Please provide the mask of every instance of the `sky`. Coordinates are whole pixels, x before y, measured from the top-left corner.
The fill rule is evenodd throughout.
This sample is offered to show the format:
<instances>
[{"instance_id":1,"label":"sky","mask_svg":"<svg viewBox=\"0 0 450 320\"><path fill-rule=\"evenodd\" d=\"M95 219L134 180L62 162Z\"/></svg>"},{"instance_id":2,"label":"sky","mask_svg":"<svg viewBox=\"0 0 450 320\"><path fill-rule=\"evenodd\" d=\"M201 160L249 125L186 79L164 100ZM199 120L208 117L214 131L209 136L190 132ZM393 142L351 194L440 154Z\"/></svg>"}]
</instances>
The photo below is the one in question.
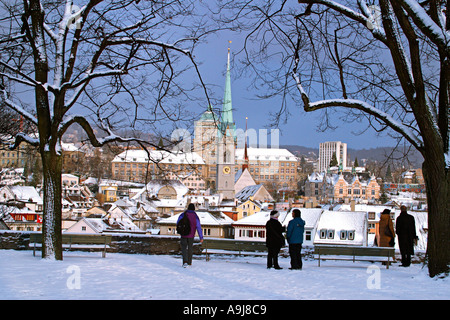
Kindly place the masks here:
<instances>
[{"instance_id":1,"label":"sky","mask_svg":"<svg viewBox=\"0 0 450 320\"><path fill-rule=\"evenodd\" d=\"M281 108L281 98L274 98L266 100L257 99L256 94L261 93L248 88L252 80L252 74L240 74L240 61L243 57L243 53L238 53L243 49L245 33L224 31L212 34L208 37L206 43L200 43L194 52L195 60L200 64L199 69L204 81L214 92L214 97L221 101L223 96L225 81L225 75L227 59L227 50L230 45L232 57L231 84L232 88L233 114L236 127L245 130L246 118L248 116L248 128L256 130L265 129L271 126L270 117L270 112L275 112ZM325 132L318 131L322 113L318 112L306 113L301 105L296 105L292 102L287 102L290 116L286 123L281 122L279 128L279 145L297 145L315 148L319 148L319 143L327 141L341 141L347 143L348 148L359 149L368 149L381 146L394 146L394 140L387 138L379 138L373 130L369 129L364 134L356 135L351 132L360 132L366 128L366 124L348 124L335 121L335 125L339 122L339 127L334 130L329 129ZM207 108L206 98L204 105L200 107L196 101L192 108L199 117ZM34 96L31 92L28 97L32 106L34 103ZM222 106L218 104L212 107L220 110Z\"/></svg>"},{"instance_id":2,"label":"sky","mask_svg":"<svg viewBox=\"0 0 450 320\"><path fill-rule=\"evenodd\" d=\"M243 48L243 34L224 32L208 38L208 43L200 45L195 52L196 61L201 62L200 71L205 82L214 85L214 94L222 99L225 82L225 75L227 60L227 49L230 45L232 55L231 72L232 101L233 105L233 115L236 127L245 130L245 118L248 117L248 127L257 130L264 129L271 125L269 113L280 109L281 103L280 98L273 98L269 100L256 99L257 92L247 89L252 79L238 74L239 60L243 57L237 53ZM339 124L338 128L334 130L329 129L323 133L318 131L321 115L321 111L306 113L303 109L303 105L296 105L292 102L287 105L291 115L286 123L281 122L279 127L280 131L279 140L279 145L298 145L307 147L318 148L321 142L330 141L341 141L347 143L348 148L359 149L367 149L395 145L395 141L388 137L378 137L374 130L370 129L359 135L353 133L360 132L366 128L367 123L355 124L341 123L335 120L334 125ZM215 105L213 107L221 110L221 106ZM270 137L267 143L270 144ZM230 39L232 43L228 44Z\"/></svg>"}]
</instances>

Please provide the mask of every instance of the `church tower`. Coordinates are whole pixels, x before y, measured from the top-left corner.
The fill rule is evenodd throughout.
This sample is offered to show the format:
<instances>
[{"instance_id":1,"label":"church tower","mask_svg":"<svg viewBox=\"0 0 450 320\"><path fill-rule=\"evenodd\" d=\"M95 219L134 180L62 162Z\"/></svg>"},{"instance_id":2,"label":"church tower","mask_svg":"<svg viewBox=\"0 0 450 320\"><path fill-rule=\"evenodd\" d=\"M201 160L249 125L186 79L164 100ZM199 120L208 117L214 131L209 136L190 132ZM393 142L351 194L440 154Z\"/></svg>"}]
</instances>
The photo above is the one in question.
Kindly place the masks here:
<instances>
[{"instance_id":1,"label":"church tower","mask_svg":"<svg viewBox=\"0 0 450 320\"><path fill-rule=\"evenodd\" d=\"M228 48L228 54L226 78L222 112L220 121L218 125L217 136L217 175L216 186L217 192L222 194L224 199L234 199L235 195L234 189L235 171L235 152L236 142L235 133L236 127L233 118L232 110L231 89L230 64L230 48Z\"/></svg>"}]
</instances>

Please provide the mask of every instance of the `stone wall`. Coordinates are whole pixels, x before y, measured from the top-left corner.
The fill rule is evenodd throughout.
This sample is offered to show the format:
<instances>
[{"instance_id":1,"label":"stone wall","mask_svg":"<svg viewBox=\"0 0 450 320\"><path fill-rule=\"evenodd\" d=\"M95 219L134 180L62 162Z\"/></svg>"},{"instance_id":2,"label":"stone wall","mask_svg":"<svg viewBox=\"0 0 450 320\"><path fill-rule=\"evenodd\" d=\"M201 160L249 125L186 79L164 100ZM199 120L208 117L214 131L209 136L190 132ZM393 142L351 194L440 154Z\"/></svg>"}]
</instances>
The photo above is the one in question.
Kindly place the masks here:
<instances>
[{"instance_id":1,"label":"stone wall","mask_svg":"<svg viewBox=\"0 0 450 320\"><path fill-rule=\"evenodd\" d=\"M24 232L8 231L0 230L0 249L27 250L29 245L30 238L29 236L29 232Z\"/></svg>"},{"instance_id":2,"label":"stone wall","mask_svg":"<svg viewBox=\"0 0 450 320\"><path fill-rule=\"evenodd\" d=\"M180 236L175 236L135 235L129 234L113 234L111 244L107 251L108 252L139 254L181 254L179 242ZM0 231L0 249L28 250L32 250L33 248L29 246L31 232L11 231ZM194 245L194 254L201 254L200 242L196 242Z\"/></svg>"}]
</instances>

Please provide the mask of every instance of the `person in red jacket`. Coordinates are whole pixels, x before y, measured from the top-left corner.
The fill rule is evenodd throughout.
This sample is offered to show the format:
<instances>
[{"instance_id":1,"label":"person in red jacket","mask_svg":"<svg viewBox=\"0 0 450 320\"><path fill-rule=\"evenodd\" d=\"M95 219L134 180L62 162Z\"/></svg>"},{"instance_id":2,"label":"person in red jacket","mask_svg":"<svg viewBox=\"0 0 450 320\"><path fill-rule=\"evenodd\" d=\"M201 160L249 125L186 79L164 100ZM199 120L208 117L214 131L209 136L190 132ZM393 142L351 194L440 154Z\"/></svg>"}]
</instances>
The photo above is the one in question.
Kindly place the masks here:
<instances>
[{"instance_id":1,"label":"person in red jacket","mask_svg":"<svg viewBox=\"0 0 450 320\"><path fill-rule=\"evenodd\" d=\"M183 267L186 267L192 265L193 245L195 234L197 232L200 239L200 243L204 242L203 241L203 234L199 218L195 211L195 208L194 204L190 203L187 210L180 215L177 221L177 224L186 214L190 222L190 233L186 235L182 235L180 240L180 244L182 253L183 263Z\"/></svg>"}]
</instances>

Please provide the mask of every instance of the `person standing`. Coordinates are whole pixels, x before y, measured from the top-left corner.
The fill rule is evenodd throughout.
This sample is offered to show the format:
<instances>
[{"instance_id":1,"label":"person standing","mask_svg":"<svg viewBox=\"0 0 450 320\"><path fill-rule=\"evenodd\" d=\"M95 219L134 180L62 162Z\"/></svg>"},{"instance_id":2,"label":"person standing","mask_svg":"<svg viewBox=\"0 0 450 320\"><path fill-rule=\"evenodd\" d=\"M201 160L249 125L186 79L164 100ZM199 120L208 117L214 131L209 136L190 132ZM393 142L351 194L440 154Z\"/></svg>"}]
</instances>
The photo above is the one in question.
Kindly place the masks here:
<instances>
[{"instance_id":1,"label":"person standing","mask_svg":"<svg viewBox=\"0 0 450 320\"><path fill-rule=\"evenodd\" d=\"M302 270L302 265L301 252L303 240L305 221L301 217L301 213L299 209L294 209L292 212L293 219L289 222L287 229L286 237L289 245L289 252L291 260L291 270Z\"/></svg>"},{"instance_id":2,"label":"person standing","mask_svg":"<svg viewBox=\"0 0 450 320\"><path fill-rule=\"evenodd\" d=\"M190 225L190 232L186 235L181 235L180 243L182 254L183 263L183 267L186 267L192 265L193 245L196 230L198 234L200 239L200 243L203 243L203 234L199 218L195 211L195 207L194 204L190 203L187 210L180 215L177 221L177 226L180 221L186 215L189 221Z\"/></svg>"},{"instance_id":3,"label":"person standing","mask_svg":"<svg viewBox=\"0 0 450 320\"><path fill-rule=\"evenodd\" d=\"M379 247L394 247L394 243L395 233L393 223L390 217L390 209L384 209L380 216L380 220L376 228L375 240L375 244Z\"/></svg>"},{"instance_id":4,"label":"person standing","mask_svg":"<svg viewBox=\"0 0 450 320\"><path fill-rule=\"evenodd\" d=\"M411 257L414 253L414 244L418 238L416 234L415 221L414 217L407 213L406 206L401 205L401 212L396 221L396 232L398 236L399 245L401 256L402 263L401 267L409 267L411 263Z\"/></svg>"},{"instance_id":5,"label":"person standing","mask_svg":"<svg viewBox=\"0 0 450 320\"><path fill-rule=\"evenodd\" d=\"M285 239L283 235L285 229L278 220L279 212L273 209L270 214L270 218L266 224L266 247L268 248L267 263L267 268L269 269L273 267L278 270L282 269L278 263L278 255L281 249L285 244Z\"/></svg>"}]
</instances>

